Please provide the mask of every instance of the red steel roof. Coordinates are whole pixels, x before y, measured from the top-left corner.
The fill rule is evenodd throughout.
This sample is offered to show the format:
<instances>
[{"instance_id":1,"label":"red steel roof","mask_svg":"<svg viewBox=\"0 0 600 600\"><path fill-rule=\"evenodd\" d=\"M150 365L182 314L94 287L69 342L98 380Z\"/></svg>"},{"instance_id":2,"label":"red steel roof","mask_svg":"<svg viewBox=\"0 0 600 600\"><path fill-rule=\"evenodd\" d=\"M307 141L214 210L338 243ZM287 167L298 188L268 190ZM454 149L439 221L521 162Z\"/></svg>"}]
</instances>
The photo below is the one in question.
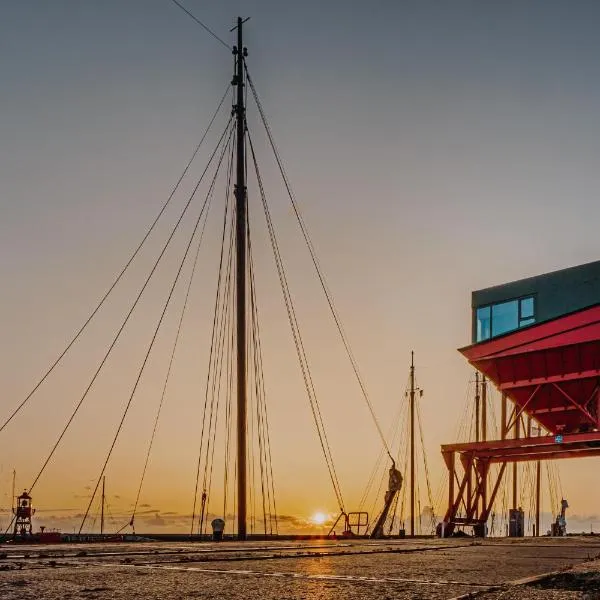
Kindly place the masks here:
<instances>
[{"instance_id":1,"label":"red steel roof","mask_svg":"<svg viewBox=\"0 0 600 600\"><path fill-rule=\"evenodd\" d=\"M552 433L563 433L598 430L600 426L600 303L591 307L549 321L524 328L505 335L460 349L469 362L515 402L523 413L531 416Z\"/></svg>"}]
</instances>

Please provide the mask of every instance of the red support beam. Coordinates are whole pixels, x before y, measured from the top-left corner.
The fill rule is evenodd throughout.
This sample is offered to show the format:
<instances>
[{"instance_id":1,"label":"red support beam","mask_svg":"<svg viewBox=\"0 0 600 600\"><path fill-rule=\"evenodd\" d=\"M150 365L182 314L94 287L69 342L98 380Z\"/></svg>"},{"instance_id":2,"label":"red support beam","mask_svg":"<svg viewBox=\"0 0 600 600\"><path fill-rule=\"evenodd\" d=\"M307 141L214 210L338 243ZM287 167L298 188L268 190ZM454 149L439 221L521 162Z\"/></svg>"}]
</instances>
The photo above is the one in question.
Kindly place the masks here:
<instances>
[{"instance_id":1,"label":"red support beam","mask_svg":"<svg viewBox=\"0 0 600 600\"><path fill-rule=\"evenodd\" d=\"M500 451L505 448L524 447L540 447L555 444L555 435L524 438L516 439L494 440L489 440L485 442L471 442L442 445L442 452L449 452L453 451L466 452L480 450L496 450ZM600 446L600 431L593 431L591 432L566 434L562 435L562 441L561 446L565 446L572 443L585 442L598 442Z\"/></svg>"},{"instance_id":2,"label":"red support beam","mask_svg":"<svg viewBox=\"0 0 600 600\"><path fill-rule=\"evenodd\" d=\"M536 385L540 385L552 383L557 383L599 377L600 375L600 369L592 369L579 372L567 373L558 375L543 377L538 377L530 379L525 379L514 381L508 381L500 383L497 387L502 391L504 391Z\"/></svg>"}]
</instances>

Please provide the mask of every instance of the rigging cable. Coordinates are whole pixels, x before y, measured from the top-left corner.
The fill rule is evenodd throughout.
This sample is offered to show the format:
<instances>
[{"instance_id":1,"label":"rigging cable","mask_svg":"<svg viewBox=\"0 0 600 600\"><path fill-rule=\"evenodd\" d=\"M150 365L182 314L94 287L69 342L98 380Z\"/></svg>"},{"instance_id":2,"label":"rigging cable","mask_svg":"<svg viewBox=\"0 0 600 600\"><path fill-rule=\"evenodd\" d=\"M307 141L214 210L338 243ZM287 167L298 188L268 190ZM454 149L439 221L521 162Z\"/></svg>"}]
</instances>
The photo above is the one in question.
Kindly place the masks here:
<instances>
[{"instance_id":1,"label":"rigging cable","mask_svg":"<svg viewBox=\"0 0 600 600\"><path fill-rule=\"evenodd\" d=\"M255 153L251 135L248 130L248 139L249 143L268 229L270 239L290 325L306 390L321 446L341 513L345 513L340 484L337 476L320 409L300 331L285 271L267 201L262 180Z\"/></svg>"},{"instance_id":2,"label":"rigging cable","mask_svg":"<svg viewBox=\"0 0 600 600\"><path fill-rule=\"evenodd\" d=\"M357 362L344 329L332 295L327 284L304 220L301 214L286 173L263 108L246 64L244 62L247 80L249 84L264 127L277 163L297 220L306 243L319 280L337 328L353 370L378 433L390 459L394 460L368 395L365 384L359 371Z\"/></svg>"},{"instance_id":3,"label":"rigging cable","mask_svg":"<svg viewBox=\"0 0 600 600\"><path fill-rule=\"evenodd\" d=\"M86 389L76 406L49 454L28 490L30 493L44 471L59 445L88 394L112 351L150 281L186 213L197 190L228 130L232 131L231 124L233 119L230 117L227 125L215 149L212 154L206 167L196 185L188 201L182 211L178 219L151 270L136 298L115 336Z\"/></svg>"},{"instance_id":4,"label":"rigging cable","mask_svg":"<svg viewBox=\"0 0 600 600\"><path fill-rule=\"evenodd\" d=\"M424 467L426 483L428 498L432 512L431 516L433 520L435 517L435 509L432 491L430 481L430 475L424 441L424 437L419 403L416 404L417 409L416 411L417 415L418 427L420 437L421 445Z\"/></svg>"},{"instance_id":5,"label":"rigging cable","mask_svg":"<svg viewBox=\"0 0 600 600\"><path fill-rule=\"evenodd\" d=\"M234 363L235 341L235 329L230 327L227 349L226 365L228 386L226 392L225 415L225 442L224 471L223 518L226 519L227 511L228 489L229 481L230 455L233 419L232 420L233 409ZM230 159L226 189L226 204L230 206L231 200L231 183L233 175L233 154L235 149L234 145ZM233 222L230 228L230 245L229 254L232 258L233 248Z\"/></svg>"},{"instance_id":6,"label":"rigging cable","mask_svg":"<svg viewBox=\"0 0 600 600\"><path fill-rule=\"evenodd\" d=\"M215 39L231 51L232 47L227 43L223 40L213 31L186 8L176 0L170 0L190 17Z\"/></svg>"},{"instance_id":7,"label":"rigging cable","mask_svg":"<svg viewBox=\"0 0 600 600\"><path fill-rule=\"evenodd\" d=\"M214 183L220 167L227 145L225 144L216 168L216 173L208 193L203 204L178 269L170 290L147 351L139 371L134 385L115 434L93 492L79 529L79 533L81 533L86 520L95 495L98 489L101 480L110 459L110 457L115 446L145 368L166 313L182 271L190 249L204 213L207 208ZM230 138L233 132L233 128L228 126ZM196 187L190 197L190 202L195 195Z\"/></svg>"},{"instance_id":8,"label":"rigging cable","mask_svg":"<svg viewBox=\"0 0 600 600\"><path fill-rule=\"evenodd\" d=\"M161 412L165 398L174 360L175 355L180 337L183 322L187 309L189 297L196 270L199 255L210 209L210 202L207 210L206 210L198 245L196 251L190 277L188 283L183 305L171 354L160 400L157 411L145 461L129 525L133 526L143 484L149 461L151 451L155 437Z\"/></svg>"},{"instance_id":9,"label":"rigging cable","mask_svg":"<svg viewBox=\"0 0 600 600\"><path fill-rule=\"evenodd\" d=\"M185 168L177 181L170 194L134 252L95 308L64 349L25 398L4 422L0 427L1 433L5 428L20 411L48 377L77 340L100 309L129 267L154 229L176 192L189 169L212 126L223 104L231 85L229 83L209 123Z\"/></svg>"},{"instance_id":10,"label":"rigging cable","mask_svg":"<svg viewBox=\"0 0 600 600\"><path fill-rule=\"evenodd\" d=\"M270 445L269 425L268 418L261 342L260 331L260 322L256 297L256 288L254 262L251 247L251 239L248 230L248 243L250 274L252 318L253 353L255 372L258 376L255 381L257 399L257 417L259 437L261 476L261 485L263 497L263 515L265 519L265 535L266 533L266 514L264 502L264 494L263 479L267 484L267 502L269 513L270 534L273 534L273 519L275 523L275 530L278 531L276 506L275 505L275 493Z\"/></svg>"},{"instance_id":11,"label":"rigging cable","mask_svg":"<svg viewBox=\"0 0 600 600\"><path fill-rule=\"evenodd\" d=\"M224 367L226 371L226 383L231 384L231 358L229 354L230 349L226 343L233 333L233 326L231 298L233 263L233 225L229 228L231 233L225 287L225 293L222 297L224 303L221 309L221 314L219 334L217 359L213 366L213 381L210 420L212 424L212 415L214 410L215 417L211 441L210 434L211 429L209 425L209 436L206 450L205 469L203 479L203 496L206 500L201 513L200 528L201 533L204 526L204 533L208 524L208 513L210 506L214 461L216 446L216 437ZM227 171L227 177L225 194L226 198L230 198L235 148L235 143L232 138ZM204 518L205 515L204 508L206 508L206 522ZM226 394L230 391L228 384ZM212 450L209 448L212 443Z\"/></svg>"},{"instance_id":12,"label":"rigging cable","mask_svg":"<svg viewBox=\"0 0 600 600\"><path fill-rule=\"evenodd\" d=\"M227 228L228 217L230 210L230 203L226 200L224 212L218 275L215 298L210 352L204 403L203 414L197 465L195 486L190 535L193 534L196 512L196 508L202 458L202 452L204 445L204 436L205 430L209 391L209 380L215 347L215 331L217 327L218 319L218 313L221 300L221 285L223 278L223 269L225 250L225 239ZM231 174L229 174L228 181L231 181ZM232 153L235 146L235 142L232 146ZM231 165L232 159L229 160Z\"/></svg>"},{"instance_id":13,"label":"rigging cable","mask_svg":"<svg viewBox=\"0 0 600 600\"><path fill-rule=\"evenodd\" d=\"M260 474L261 478L261 491L264 532L267 536L267 505L269 512L269 524L272 534L272 520L268 462L266 447L266 433L268 433L268 423L264 423L263 411L266 406L266 395L260 337L260 332L256 294L256 283L250 231L250 223L248 218L247 226L250 290L251 333L252 355L252 361L254 368L254 390L256 402L256 416Z\"/></svg>"},{"instance_id":14,"label":"rigging cable","mask_svg":"<svg viewBox=\"0 0 600 600\"><path fill-rule=\"evenodd\" d=\"M216 444L216 438L223 377L223 368L228 369L226 349L230 350L226 343L230 338L233 327L231 294L233 279L233 251L234 245L233 224L230 228L231 234L230 238L229 255L225 280L225 292L222 296L223 303L220 314L220 323L218 333L216 359L213 364L211 410L209 423L209 436L207 440L206 456L203 480L203 494L210 500ZM226 197L230 197L233 168L233 160L235 145L232 141L228 174L226 186ZM204 519L204 513L202 513L201 526ZM208 522L203 524L205 531ZM209 508L209 502L207 502L207 512ZM213 423L213 411L214 413L214 426ZM212 438L210 435L212 428Z\"/></svg>"}]
</instances>

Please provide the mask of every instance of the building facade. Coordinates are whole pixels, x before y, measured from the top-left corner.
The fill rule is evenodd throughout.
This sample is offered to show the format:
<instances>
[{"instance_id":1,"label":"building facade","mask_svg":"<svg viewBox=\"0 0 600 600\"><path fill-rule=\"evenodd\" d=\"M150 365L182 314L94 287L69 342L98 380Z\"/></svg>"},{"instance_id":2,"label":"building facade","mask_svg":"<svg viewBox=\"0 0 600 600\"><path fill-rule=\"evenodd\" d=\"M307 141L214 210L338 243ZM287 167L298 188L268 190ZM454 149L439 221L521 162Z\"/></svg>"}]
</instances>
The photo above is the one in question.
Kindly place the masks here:
<instances>
[{"instance_id":1,"label":"building facade","mask_svg":"<svg viewBox=\"0 0 600 600\"><path fill-rule=\"evenodd\" d=\"M600 303L600 260L589 263L472 292L472 342L476 343L485 341L537 323L541 323Z\"/></svg>"}]
</instances>

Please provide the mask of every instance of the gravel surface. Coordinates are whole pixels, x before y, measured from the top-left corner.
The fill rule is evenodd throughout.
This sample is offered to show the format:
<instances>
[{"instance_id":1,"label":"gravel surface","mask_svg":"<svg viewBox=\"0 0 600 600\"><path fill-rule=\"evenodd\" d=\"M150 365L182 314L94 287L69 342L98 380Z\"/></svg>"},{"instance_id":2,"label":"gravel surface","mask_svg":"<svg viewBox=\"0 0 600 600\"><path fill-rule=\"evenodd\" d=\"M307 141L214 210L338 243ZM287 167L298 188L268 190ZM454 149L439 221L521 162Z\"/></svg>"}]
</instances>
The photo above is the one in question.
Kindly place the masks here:
<instances>
[{"instance_id":1,"label":"gravel surface","mask_svg":"<svg viewBox=\"0 0 600 600\"><path fill-rule=\"evenodd\" d=\"M415 598L448 599L470 594L486 599L520 599L555 598L600 599L600 561L591 560L600 556L600 538L587 538L499 540L474 541L469 539L445 540L390 540L375 542L368 540L338 541L235 543L139 543L36 546L0 546L0 596L1 600L26 599L156 599L205 598L278 600L293 599L401 599ZM510 582L552 571L565 571L558 576L514 586Z\"/></svg>"}]
</instances>

